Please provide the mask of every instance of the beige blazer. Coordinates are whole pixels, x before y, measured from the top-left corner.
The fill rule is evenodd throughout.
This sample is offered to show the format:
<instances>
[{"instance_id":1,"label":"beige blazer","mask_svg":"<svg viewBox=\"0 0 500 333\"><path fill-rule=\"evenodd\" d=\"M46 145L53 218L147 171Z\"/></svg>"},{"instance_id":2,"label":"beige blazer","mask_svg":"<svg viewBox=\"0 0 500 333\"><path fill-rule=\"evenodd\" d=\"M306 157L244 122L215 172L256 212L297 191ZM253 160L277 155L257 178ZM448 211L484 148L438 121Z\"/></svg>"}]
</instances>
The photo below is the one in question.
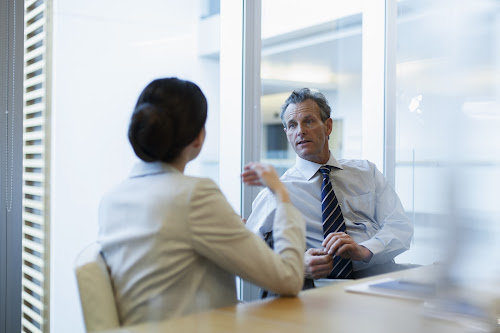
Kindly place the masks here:
<instances>
[{"instance_id":1,"label":"beige blazer","mask_svg":"<svg viewBox=\"0 0 500 333\"><path fill-rule=\"evenodd\" d=\"M303 254L305 250L305 223L300 213L290 204L278 204L274 225L275 250L271 250L262 239L247 229L226 200L217 185L212 180L185 176L168 164L139 162L134 168L130 177L104 196L99 209L99 240L106 261L110 268L121 324L129 325L151 320L166 319L214 308L236 304L235 275L271 291L284 295L296 295L301 289L303 282Z\"/></svg>"}]
</instances>

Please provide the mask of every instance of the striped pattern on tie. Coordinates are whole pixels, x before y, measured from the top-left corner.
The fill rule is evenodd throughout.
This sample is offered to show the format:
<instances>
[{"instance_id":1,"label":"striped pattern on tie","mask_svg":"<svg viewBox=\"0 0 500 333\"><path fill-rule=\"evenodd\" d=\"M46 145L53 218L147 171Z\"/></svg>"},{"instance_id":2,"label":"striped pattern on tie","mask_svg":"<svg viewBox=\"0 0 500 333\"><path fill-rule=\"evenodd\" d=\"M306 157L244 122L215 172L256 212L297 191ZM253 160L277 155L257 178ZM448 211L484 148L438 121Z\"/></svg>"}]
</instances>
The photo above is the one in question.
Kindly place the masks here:
<instances>
[{"instance_id":1,"label":"striped pattern on tie","mask_svg":"<svg viewBox=\"0 0 500 333\"><path fill-rule=\"evenodd\" d=\"M323 176L322 190L321 194L322 204L323 231L325 239L330 232L345 232L346 229L344 219L339 204L330 181L330 175L331 167L326 165L319 168ZM334 279L345 279L352 278L352 264L351 260L342 258L338 256L334 256L333 261L333 269L327 278Z\"/></svg>"}]
</instances>

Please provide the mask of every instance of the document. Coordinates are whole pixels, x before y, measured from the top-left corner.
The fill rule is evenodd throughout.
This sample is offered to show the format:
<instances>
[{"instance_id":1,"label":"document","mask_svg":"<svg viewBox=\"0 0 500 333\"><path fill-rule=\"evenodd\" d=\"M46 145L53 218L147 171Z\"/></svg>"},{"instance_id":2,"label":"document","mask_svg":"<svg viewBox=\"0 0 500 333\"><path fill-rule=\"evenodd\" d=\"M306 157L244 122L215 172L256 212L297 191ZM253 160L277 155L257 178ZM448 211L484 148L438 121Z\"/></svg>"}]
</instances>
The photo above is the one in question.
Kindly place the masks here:
<instances>
[{"instance_id":1,"label":"document","mask_svg":"<svg viewBox=\"0 0 500 333\"><path fill-rule=\"evenodd\" d=\"M345 290L350 292L370 294L384 296L408 299L423 300L428 299L434 296L437 288L432 284L401 279L387 278L383 278L383 279L372 281L346 286Z\"/></svg>"}]
</instances>

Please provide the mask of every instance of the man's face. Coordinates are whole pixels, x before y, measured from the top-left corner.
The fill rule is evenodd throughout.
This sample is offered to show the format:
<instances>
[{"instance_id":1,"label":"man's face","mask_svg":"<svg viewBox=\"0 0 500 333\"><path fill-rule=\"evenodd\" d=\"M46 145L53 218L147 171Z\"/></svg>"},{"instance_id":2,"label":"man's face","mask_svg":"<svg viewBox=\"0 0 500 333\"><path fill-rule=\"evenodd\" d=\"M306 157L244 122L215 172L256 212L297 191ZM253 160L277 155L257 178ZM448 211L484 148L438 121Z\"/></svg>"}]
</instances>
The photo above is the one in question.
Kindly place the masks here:
<instances>
[{"instance_id":1,"label":"man's face","mask_svg":"<svg viewBox=\"0 0 500 333\"><path fill-rule=\"evenodd\" d=\"M328 138L332 130L332 121L330 118L323 122L320 116L320 109L315 101L309 99L297 104L290 104L285 111L284 118L286 126L285 130L287 138L297 155L302 158L317 163L326 163L329 157Z\"/></svg>"}]
</instances>

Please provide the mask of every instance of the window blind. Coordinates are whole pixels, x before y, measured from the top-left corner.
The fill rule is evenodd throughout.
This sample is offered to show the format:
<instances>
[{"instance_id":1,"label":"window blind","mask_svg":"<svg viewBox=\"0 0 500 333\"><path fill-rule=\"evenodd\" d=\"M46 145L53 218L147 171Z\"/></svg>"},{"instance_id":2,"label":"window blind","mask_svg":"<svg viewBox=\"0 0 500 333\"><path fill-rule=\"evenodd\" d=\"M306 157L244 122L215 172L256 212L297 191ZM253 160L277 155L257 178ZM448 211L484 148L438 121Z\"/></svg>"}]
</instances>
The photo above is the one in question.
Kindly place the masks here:
<instances>
[{"instance_id":1,"label":"window blind","mask_svg":"<svg viewBox=\"0 0 500 333\"><path fill-rule=\"evenodd\" d=\"M25 0L24 82L23 105L24 110L23 127L23 152L22 225L22 311L21 324L22 332L49 332L49 327L49 195L50 159L48 154L50 145L49 126L50 112L49 97L50 78L49 47L49 4L47 0Z\"/></svg>"}]
</instances>

